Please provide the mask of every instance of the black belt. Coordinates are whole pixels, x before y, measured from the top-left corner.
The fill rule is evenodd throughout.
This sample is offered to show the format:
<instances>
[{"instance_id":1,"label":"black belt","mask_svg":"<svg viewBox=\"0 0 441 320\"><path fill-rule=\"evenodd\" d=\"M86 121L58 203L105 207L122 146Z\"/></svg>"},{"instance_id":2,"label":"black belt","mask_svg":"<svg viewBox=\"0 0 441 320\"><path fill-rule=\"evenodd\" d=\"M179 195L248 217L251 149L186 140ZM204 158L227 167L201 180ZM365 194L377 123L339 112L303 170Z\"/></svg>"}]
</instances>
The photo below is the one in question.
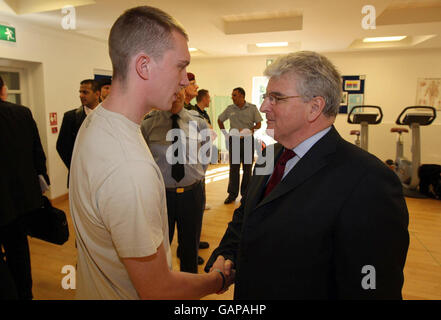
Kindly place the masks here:
<instances>
[{"instance_id":1,"label":"black belt","mask_svg":"<svg viewBox=\"0 0 441 320\"><path fill-rule=\"evenodd\" d=\"M170 188L166 188L166 191L169 192L179 193L183 193L187 191L189 191L193 189L198 186L201 182L202 180L191 185L183 187Z\"/></svg>"}]
</instances>

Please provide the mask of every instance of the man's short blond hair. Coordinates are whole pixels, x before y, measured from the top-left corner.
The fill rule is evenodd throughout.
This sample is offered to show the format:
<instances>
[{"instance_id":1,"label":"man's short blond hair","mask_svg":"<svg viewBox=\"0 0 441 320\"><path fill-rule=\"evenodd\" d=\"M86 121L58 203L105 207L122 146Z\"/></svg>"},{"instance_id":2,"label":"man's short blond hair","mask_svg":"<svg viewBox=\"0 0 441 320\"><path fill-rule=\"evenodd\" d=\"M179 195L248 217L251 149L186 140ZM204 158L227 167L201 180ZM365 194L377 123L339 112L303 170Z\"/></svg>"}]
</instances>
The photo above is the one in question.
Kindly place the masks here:
<instances>
[{"instance_id":1,"label":"man's short blond hair","mask_svg":"<svg viewBox=\"0 0 441 320\"><path fill-rule=\"evenodd\" d=\"M188 36L183 28L173 17L161 10L150 6L140 6L125 11L117 20L112 27L109 37L109 54L112 62L113 70L113 79L124 82L127 76L129 62L132 57L140 52L144 52L156 60L161 60L165 51L173 48L172 31L176 31L182 34L188 41Z\"/></svg>"}]
</instances>

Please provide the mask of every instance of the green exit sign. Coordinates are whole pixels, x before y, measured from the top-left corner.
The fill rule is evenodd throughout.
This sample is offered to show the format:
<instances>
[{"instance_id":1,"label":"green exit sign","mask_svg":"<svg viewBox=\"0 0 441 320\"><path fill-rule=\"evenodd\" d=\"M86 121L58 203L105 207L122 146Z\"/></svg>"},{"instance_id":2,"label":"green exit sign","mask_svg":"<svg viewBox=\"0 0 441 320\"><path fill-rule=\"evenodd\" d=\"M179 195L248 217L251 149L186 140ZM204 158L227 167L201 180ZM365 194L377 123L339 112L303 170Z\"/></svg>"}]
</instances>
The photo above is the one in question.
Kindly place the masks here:
<instances>
[{"instance_id":1,"label":"green exit sign","mask_svg":"<svg viewBox=\"0 0 441 320\"><path fill-rule=\"evenodd\" d=\"M0 40L11 42L16 42L16 32L15 28L10 26L0 25Z\"/></svg>"}]
</instances>

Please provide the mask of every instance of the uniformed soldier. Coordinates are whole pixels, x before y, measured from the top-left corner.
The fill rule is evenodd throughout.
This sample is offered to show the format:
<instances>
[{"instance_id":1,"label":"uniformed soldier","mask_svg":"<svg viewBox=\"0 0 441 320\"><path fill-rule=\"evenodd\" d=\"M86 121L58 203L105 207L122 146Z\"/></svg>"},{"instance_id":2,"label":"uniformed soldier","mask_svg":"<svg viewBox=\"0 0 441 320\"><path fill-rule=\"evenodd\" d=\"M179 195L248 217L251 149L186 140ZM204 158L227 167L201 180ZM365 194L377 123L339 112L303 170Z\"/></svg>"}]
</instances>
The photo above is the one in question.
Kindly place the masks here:
<instances>
[{"instance_id":1,"label":"uniformed soldier","mask_svg":"<svg viewBox=\"0 0 441 320\"><path fill-rule=\"evenodd\" d=\"M196 110L196 106L191 104L191 101L197 96L198 92L198 88L199 88L196 82L195 75L192 73L188 72L187 75L189 81L189 85L185 88L185 98L184 107L188 110Z\"/></svg>"},{"instance_id":2,"label":"uniformed soldier","mask_svg":"<svg viewBox=\"0 0 441 320\"><path fill-rule=\"evenodd\" d=\"M205 130L209 133L208 123L194 111L190 111L184 108L185 89L182 89L173 105L171 111L153 111L146 116L141 126L142 133L162 174L166 188L167 205L169 228L169 239L171 244L174 235L175 225L177 225L178 239L178 256L180 260L180 270L186 272L197 273L199 264L204 263L201 257L198 262L198 253L202 223L203 211L203 181L210 158L202 164L199 157L193 152L200 152L202 146L206 143L211 143L209 135L205 139L202 133L202 140L190 135L191 125L196 125L197 132L200 133ZM173 141L167 141L167 133L172 129L181 129L185 139L175 137ZM171 153L178 157L178 162L174 164L169 162ZM197 150L191 150L190 145L197 143ZM176 147L180 144L186 146L180 150ZM204 151L210 149L204 147Z\"/></svg>"}]
</instances>

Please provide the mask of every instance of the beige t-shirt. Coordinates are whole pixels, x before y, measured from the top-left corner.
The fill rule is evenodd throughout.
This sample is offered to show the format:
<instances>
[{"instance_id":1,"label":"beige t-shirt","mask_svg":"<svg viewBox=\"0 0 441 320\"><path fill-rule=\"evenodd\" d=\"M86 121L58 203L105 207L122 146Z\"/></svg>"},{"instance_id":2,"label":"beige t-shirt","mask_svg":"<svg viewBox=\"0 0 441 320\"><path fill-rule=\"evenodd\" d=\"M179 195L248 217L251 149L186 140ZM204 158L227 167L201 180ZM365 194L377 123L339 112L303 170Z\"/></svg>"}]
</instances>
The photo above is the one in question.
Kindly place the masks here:
<instances>
[{"instance_id":1,"label":"beige t-shirt","mask_svg":"<svg viewBox=\"0 0 441 320\"><path fill-rule=\"evenodd\" d=\"M141 134L139 125L119 114L106 110L100 105L84 121L76 139L71 165L69 193L71 213L75 229L78 254L76 280L77 288L76 299L140 299L120 258L145 257L156 253L159 246L163 243L169 265L171 269L171 258L168 231L168 224L164 183L160 172Z\"/></svg>"}]
</instances>

